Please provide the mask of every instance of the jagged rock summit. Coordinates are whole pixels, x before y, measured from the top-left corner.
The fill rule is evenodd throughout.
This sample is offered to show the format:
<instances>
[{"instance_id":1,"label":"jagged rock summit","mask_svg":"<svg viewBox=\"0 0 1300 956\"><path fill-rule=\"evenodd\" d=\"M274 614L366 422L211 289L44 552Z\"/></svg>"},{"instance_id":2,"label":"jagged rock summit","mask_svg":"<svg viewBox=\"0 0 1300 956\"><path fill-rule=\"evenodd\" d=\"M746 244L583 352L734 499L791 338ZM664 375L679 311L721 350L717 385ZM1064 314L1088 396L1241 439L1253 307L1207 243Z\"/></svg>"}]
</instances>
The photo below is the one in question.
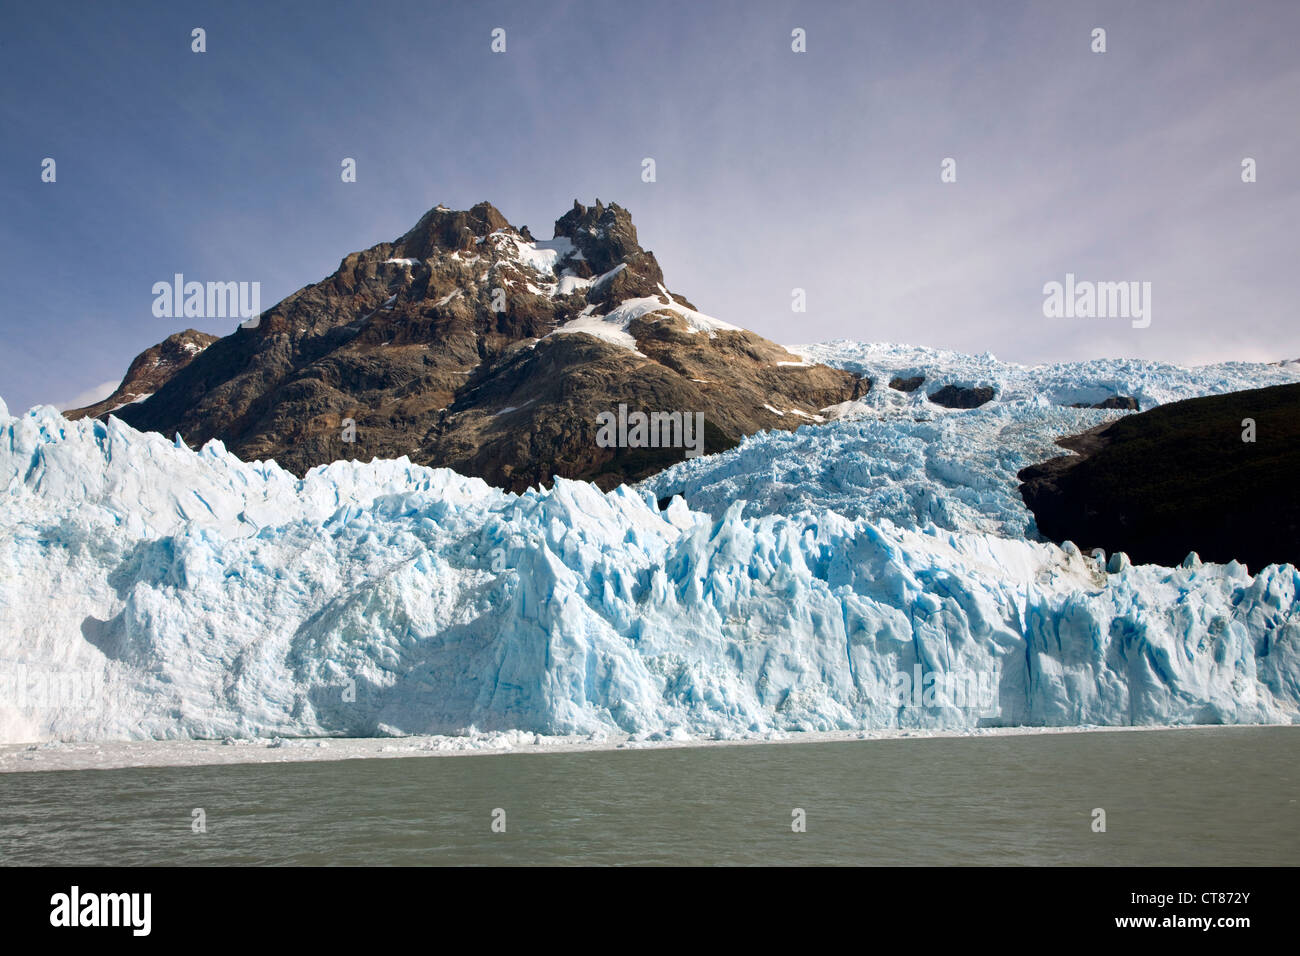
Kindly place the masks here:
<instances>
[{"instance_id":1,"label":"jagged rock summit","mask_svg":"<svg viewBox=\"0 0 1300 956\"><path fill-rule=\"evenodd\" d=\"M597 441L600 413L627 410L704 415L704 452L719 451L762 429L790 429L821 418L822 409L862 396L871 385L854 373L807 362L775 343L699 312L685 297L669 291L654 253L642 248L628 210L598 202L590 208L578 202L556 222L553 239L539 242L485 201L461 212L438 205L400 238L345 257L333 274L298 291L263 313L259 323L208 343L187 362L168 366L166 378L124 400L118 395L79 414L115 414L136 428L180 435L192 447L217 438L244 460L273 459L297 474L333 460L407 457L423 465L446 466L516 491L558 476L592 480L605 489L647 476L683 458L683 447L604 447Z\"/></svg>"}]
</instances>

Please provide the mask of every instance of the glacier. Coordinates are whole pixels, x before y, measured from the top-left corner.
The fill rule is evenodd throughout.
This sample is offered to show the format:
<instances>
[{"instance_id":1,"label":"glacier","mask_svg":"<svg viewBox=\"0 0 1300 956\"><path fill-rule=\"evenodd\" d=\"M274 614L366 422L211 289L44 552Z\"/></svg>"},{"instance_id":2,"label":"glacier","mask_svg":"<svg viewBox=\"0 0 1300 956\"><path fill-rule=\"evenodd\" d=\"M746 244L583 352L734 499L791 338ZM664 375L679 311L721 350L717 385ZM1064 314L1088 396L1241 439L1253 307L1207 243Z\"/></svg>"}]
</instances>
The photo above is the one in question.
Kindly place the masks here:
<instances>
[{"instance_id":1,"label":"glacier","mask_svg":"<svg viewBox=\"0 0 1300 956\"><path fill-rule=\"evenodd\" d=\"M1192 367L1139 359L1096 359L1031 366L1000 361L991 353L974 356L950 350L891 343L865 343L846 339L823 343L787 347L806 360L857 372L879 383L861 404L868 408L897 401L900 395L914 403L920 401L920 393L897 393L884 387L891 377L926 376L921 391L928 393L946 385L969 387L985 385L995 388L995 402L1010 402L1040 398L1054 405L1094 404L1114 394L1135 398L1141 410L1184 399L1300 381L1300 360L1267 364L1235 361Z\"/></svg>"},{"instance_id":2,"label":"glacier","mask_svg":"<svg viewBox=\"0 0 1300 956\"><path fill-rule=\"evenodd\" d=\"M875 383L864 397L823 411L829 423L749 436L728 452L684 461L639 483L659 500L680 494L695 508L719 518L734 501L745 500L745 516L791 513L800 509L828 509L846 516L889 520L906 528L932 524L941 529L1040 540L1033 517L1020 498L1017 473L1025 467L1067 453L1054 441L1130 414L1126 411L1070 407L1076 403L1094 404L1116 395L1134 398L1142 410L1190 398L1300 381L1300 361L1275 365L1235 362L1191 368L1134 360L1103 359L1031 367L940 349L842 340L821 345L788 347L807 360L854 371ZM929 402L926 394L946 385L993 388L994 398L975 409L951 409ZM926 383L911 393L888 388L890 379L923 376Z\"/></svg>"},{"instance_id":3,"label":"glacier","mask_svg":"<svg viewBox=\"0 0 1300 956\"><path fill-rule=\"evenodd\" d=\"M1039 397L1022 403L995 403L976 409L955 411L932 405L879 410L878 415L857 415L819 425L804 425L794 432L776 431L752 435L727 452L685 460L642 481L638 486L659 499L680 495L694 508L719 518L737 499L745 502L743 514L750 517L824 509L852 518L887 519L903 527L933 526L946 530L1039 540L1033 516L1020 498L1017 473L1025 467L1065 453L1054 441L1122 416L1125 412L1055 407Z\"/></svg>"},{"instance_id":4,"label":"glacier","mask_svg":"<svg viewBox=\"0 0 1300 956\"><path fill-rule=\"evenodd\" d=\"M49 406L12 416L0 401L0 742L530 732L686 740L826 730L1218 723L1294 723L1300 720L1300 573L1284 564L1251 575L1240 565L1143 566L1038 540L1012 480L1019 463L1050 449L1051 439L1124 412L1059 407L1058 398L1105 387L1152 403L1300 378L1296 368L1254 365L1171 371L1149 363L1022 375L982 359L938 359L958 378L995 380L999 398L982 409L947 411L875 388L859 410L797 432L757 435L725 455L696 459L636 487L607 492L573 480L519 494L405 460L332 463L298 479L272 462L241 462L214 441L197 451L115 420L68 422ZM838 361L924 366L916 351L838 344ZM660 509L661 492L694 482Z\"/></svg>"}]
</instances>

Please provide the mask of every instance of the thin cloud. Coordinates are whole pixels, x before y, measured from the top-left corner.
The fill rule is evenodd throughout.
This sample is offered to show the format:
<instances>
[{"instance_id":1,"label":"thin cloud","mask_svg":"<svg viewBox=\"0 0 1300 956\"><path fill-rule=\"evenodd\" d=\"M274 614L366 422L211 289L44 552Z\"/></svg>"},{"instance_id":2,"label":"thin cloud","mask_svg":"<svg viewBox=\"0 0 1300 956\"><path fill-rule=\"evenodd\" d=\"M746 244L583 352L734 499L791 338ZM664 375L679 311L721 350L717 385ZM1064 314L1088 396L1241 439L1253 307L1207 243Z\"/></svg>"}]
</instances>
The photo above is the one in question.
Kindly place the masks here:
<instances>
[{"instance_id":1,"label":"thin cloud","mask_svg":"<svg viewBox=\"0 0 1300 956\"><path fill-rule=\"evenodd\" d=\"M120 384L120 380L111 380L92 387L74 396L66 401L54 404L55 408L61 412L71 409L83 408L101 401L113 393Z\"/></svg>"}]
</instances>

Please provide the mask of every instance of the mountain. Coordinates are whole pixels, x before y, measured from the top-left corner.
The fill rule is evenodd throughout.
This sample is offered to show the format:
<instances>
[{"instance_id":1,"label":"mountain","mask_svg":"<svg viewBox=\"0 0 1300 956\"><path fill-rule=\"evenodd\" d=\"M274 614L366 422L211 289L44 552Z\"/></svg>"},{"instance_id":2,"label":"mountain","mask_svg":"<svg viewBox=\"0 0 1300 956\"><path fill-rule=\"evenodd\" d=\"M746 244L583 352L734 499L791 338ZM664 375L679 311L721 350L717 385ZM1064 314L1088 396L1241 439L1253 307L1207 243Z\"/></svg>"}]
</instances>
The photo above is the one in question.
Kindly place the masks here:
<instances>
[{"instance_id":1,"label":"mountain","mask_svg":"<svg viewBox=\"0 0 1300 956\"><path fill-rule=\"evenodd\" d=\"M97 403L78 409L69 410L63 414L70 420L116 413L127 406L147 400L214 342L218 341L219 337L189 329L170 335L160 343L145 350L132 361L121 383L111 395Z\"/></svg>"},{"instance_id":2,"label":"mountain","mask_svg":"<svg viewBox=\"0 0 1300 956\"><path fill-rule=\"evenodd\" d=\"M334 273L286 298L261 316L260 322L213 342L144 398L113 412L135 428L180 436L193 447L217 438L243 460L272 459L295 474L335 460L408 457L417 463L447 467L516 491L564 477L593 480L604 489L645 476L684 458L683 440L674 447L603 447L598 440L601 413L655 412L703 415L703 452L716 452L761 429L787 429L822 418L821 409L860 397L871 385L855 373L806 362L773 342L699 312L684 296L668 291L654 254L642 248L627 210L598 202L591 207L577 203L555 222L554 239L536 242L526 228L515 228L488 202L462 212L435 206L404 236L346 256Z\"/></svg>"},{"instance_id":3,"label":"mountain","mask_svg":"<svg viewBox=\"0 0 1300 956\"><path fill-rule=\"evenodd\" d=\"M1300 383L1184 400L1095 427L1057 442L1074 453L1022 469L1020 491L1043 534L1056 541L1070 540L1082 548L1126 552L1134 562L1175 565L1192 551L1207 560L1224 563L1235 560L1255 570L1274 563L1300 564L1300 497L1296 494L1295 477L1300 468Z\"/></svg>"}]
</instances>

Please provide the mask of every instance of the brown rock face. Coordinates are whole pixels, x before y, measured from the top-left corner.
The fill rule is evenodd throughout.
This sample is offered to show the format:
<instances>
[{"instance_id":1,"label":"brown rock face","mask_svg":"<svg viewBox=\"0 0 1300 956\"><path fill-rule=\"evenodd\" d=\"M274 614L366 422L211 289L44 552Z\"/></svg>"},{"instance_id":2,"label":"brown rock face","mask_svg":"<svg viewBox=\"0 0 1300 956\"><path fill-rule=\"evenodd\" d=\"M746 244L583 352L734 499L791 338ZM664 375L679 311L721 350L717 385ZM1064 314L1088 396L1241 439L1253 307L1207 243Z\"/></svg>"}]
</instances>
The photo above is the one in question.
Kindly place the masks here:
<instances>
[{"instance_id":1,"label":"brown rock face","mask_svg":"<svg viewBox=\"0 0 1300 956\"><path fill-rule=\"evenodd\" d=\"M1300 563L1300 497L1295 494L1295 476L1300 467L1300 385L1292 384L1185 400L1164 405L1058 440L1058 444L1077 453L1021 469L1021 494L1043 534L1055 541L1071 540L1085 551L1099 547L1110 553L1125 551L1133 562L1175 566L1194 550L1204 560L1222 563L1237 559L1255 573L1270 563ZM1258 441L1242 441L1245 418L1257 424Z\"/></svg>"},{"instance_id":2,"label":"brown rock face","mask_svg":"<svg viewBox=\"0 0 1300 956\"><path fill-rule=\"evenodd\" d=\"M1140 409L1137 401L1134 397L1114 395L1107 398L1100 402L1093 405L1092 408L1103 409L1119 409L1136 411Z\"/></svg>"},{"instance_id":3,"label":"brown rock face","mask_svg":"<svg viewBox=\"0 0 1300 956\"><path fill-rule=\"evenodd\" d=\"M175 333L162 342L145 350L132 361L120 385L109 397L92 405L63 412L65 418L74 420L86 417L97 417L139 401L156 392L214 342L218 341L218 337L191 329Z\"/></svg>"},{"instance_id":4,"label":"brown rock face","mask_svg":"<svg viewBox=\"0 0 1300 956\"><path fill-rule=\"evenodd\" d=\"M1100 402L1094 404L1084 403L1073 403L1070 407L1079 408L1112 409L1130 410L1135 411L1139 410L1139 404L1135 398L1127 396L1112 395Z\"/></svg>"},{"instance_id":5,"label":"brown rock face","mask_svg":"<svg viewBox=\"0 0 1300 956\"><path fill-rule=\"evenodd\" d=\"M817 418L821 409L862 395L870 384L849 372L799 364L799 357L751 332L712 322L666 288L654 254L641 248L629 213L616 204L576 204L556 222L554 240L535 243L486 202L461 212L435 207L401 238L347 256L332 275L297 292L264 313L259 324L222 337L157 384L151 397L114 412L134 427L181 435L192 447L215 438L245 460L272 458L296 474L333 460L408 457L421 464L449 467L516 491L558 476L594 480L603 488L642 478L683 458L684 447L601 447L598 416L624 405L631 411L704 414L704 451L720 451L761 428L792 428ZM101 414L122 402L111 399L84 413Z\"/></svg>"},{"instance_id":6,"label":"brown rock face","mask_svg":"<svg viewBox=\"0 0 1300 956\"><path fill-rule=\"evenodd\" d=\"M932 393L927 396L930 401L948 408L963 409L969 409L976 408L992 400L995 395L994 389L988 386L972 387L962 387L949 384Z\"/></svg>"},{"instance_id":7,"label":"brown rock face","mask_svg":"<svg viewBox=\"0 0 1300 956\"><path fill-rule=\"evenodd\" d=\"M924 376L917 376L905 378L895 376L891 379L887 386L893 389L905 392L913 392L924 384L925 379Z\"/></svg>"}]
</instances>

